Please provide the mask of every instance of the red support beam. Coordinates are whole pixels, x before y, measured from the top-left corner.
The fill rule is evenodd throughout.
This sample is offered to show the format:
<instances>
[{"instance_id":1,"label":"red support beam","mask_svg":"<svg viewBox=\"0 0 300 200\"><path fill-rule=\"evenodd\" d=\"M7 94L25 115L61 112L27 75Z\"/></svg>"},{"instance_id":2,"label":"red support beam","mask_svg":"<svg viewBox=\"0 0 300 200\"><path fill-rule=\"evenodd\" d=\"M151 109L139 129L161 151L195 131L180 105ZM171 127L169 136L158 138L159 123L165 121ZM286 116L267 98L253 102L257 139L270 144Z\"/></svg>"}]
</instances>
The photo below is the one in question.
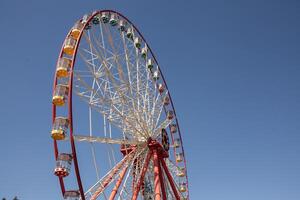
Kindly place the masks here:
<instances>
[{"instance_id":1,"label":"red support beam","mask_svg":"<svg viewBox=\"0 0 300 200\"><path fill-rule=\"evenodd\" d=\"M153 155L154 171L154 188L155 194L154 199L157 200L161 200L161 193L160 191L161 187L160 178L159 165L158 154L156 149L154 149L153 151Z\"/></svg>"},{"instance_id":2,"label":"red support beam","mask_svg":"<svg viewBox=\"0 0 300 200\"><path fill-rule=\"evenodd\" d=\"M164 160L162 159L161 158L161 163L163 168L165 172L171 187L175 196L176 200L180 200L180 196L179 195L175 184L171 174L170 173L166 164Z\"/></svg>"},{"instance_id":3,"label":"red support beam","mask_svg":"<svg viewBox=\"0 0 300 200\"><path fill-rule=\"evenodd\" d=\"M123 180L125 175L128 168L128 166L126 167L120 172L119 176L120 176L116 183L115 187L113 189L109 198L109 200L114 200L120 186Z\"/></svg>"},{"instance_id":4,"label":"red support beam","mask_svg":"<svg viewBox=\"0 0 300 200\"><path fill-rule=\"evenodd\" d=\"M167 197L165 187L164 181L163 172L160 165L161 163L162 158L160 158L159 161L159 177L161 185L162 197L163 200L167 200Z\"/></svg>"},{"instance_id":5,"label":"red support beam","mask_svg":"<svg viewBox=\"0 0 300 200\"><path fill-rule=\"evenodd\" d=\"M111 182L112 181L114 176L120 171L122 167L128 160L131 161L132 157L133 156L129 154L125 156L121 162L117 164L109 174L103 180L100 184L100 185L93 194L90 200L96 200L101 193L102 195L102 193Z\"/></svg>"},{"instance_id":6,"label":"red support beam","mask_svg":"<svg viewBox=\"0 0 300 200\"><path fill-rule=\"evenodd\" d=\"M150 160L152 155L152 151L149 151L146 158L145 162L143 166L140 178L137 184L137 186L134 190L134 192L131 200L136 200L138 197L139 192L142 184L144 181L144 177L147 171Z\"/></svg>"},{"instance_id":7,"label":"red support beam","mask_svg":"<svg viewBox=\"0 0 300 200\"><path fill-rule=\"evenodd\" d=\"M135 181L136 175L135 177L136 169L137 165L136 167L137 163L137 159L134 160L134 161L132 173L132 181L133 179L132 184L132 188L136 187L135 186Z\"/></svg>"}]
</instances>

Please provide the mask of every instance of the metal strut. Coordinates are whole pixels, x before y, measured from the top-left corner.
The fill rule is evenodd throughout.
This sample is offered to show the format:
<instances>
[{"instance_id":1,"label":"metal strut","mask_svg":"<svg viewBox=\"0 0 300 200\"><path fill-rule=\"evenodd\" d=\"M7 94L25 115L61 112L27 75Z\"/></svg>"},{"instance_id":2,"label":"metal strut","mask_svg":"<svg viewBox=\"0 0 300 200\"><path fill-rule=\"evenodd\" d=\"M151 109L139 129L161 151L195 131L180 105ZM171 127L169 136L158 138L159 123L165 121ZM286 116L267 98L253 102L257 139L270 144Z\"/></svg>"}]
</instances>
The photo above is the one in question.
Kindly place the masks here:
<instances>
[{"instance_id":1,"label":"metal strut","mask_svg":"<svg viewBox=\"0 0 300 200\"><path fill-rule=\"evenodd\" d=\"M159 161L158 154L156 149L153 150L153 155L154 171L154 188L155 194L154 199L156 200L160 200L161 198L161 191L160 193L161 185L159 175L160 171L159 173Z\"/></svg>"},{"instance_id":2,"label":"metal strut","mask_svg":"<svg viewBox=\"0 0 300 200\"><path fill-rule=\"evenodd\" d=\"M160 158L159 161L159 167L158 165L159 169L159 176L161 187L162 194L162 198L163 200L167 200L167 197L165 187L163 175L163 172L160 165L161 165L161 159L162 159L164 158Z\"/></svg>"},{"instance_id":3,"label":"metal strut","mask_svg":"<svg viewBox=\"0 0 300 200\"><path fill-rule=\"evenodd\" d=\"M110 198L109 196L109 200L114 200L120 186L123 180L125 175L128 168L128 166L126 167L120 172L119 176L120 176L116 183L115 187L114 187L112 192L111 193Z\"/></svg>"},{"instance_id":4,"label":"metal strut","mask_svg":"<svg viewBox=\"0 0 300 200\"><path fill-rule=\"evenodd\" d=\"M135 189L134 190L133 197L132 195L132 200L136 200L138 197L139 192L144 179L145 175L147 171L150 160L152 155L152 151L149 151L146 158L145 162L143 166L141 175L137 185Z\"/></svg>"},{"instance_id":5,"label":"metal strut","mask_svg":"<svg viewBox=\"0 0 300 200\"><path fill-rule=\"evenodd\" d=\"M175 184L173 180L172 176L169 171L167 166L166 165L165 161L162 158L161 160L162 166L165 172L171 187L175 196L176 200L180 200L180 196L179 195Z\"/></svg>"},{"instance_id":6,"label":"metal strut","mask_svg":"<svg viewBox=\"0 0 300 200\"><path fill-rule=\"evenodd\" d=\"M124 157L122 161L121 161L102 179L98 182L85 194L90 193L92 194L90 199L92 200L96 200L98 197L113 180L116 174L120 171L122 172L118 173L121 175L123 173L124 169L128 169L128 165L123 168L123 171L121 171L121 168L127 163L125 162L129 162L133 159L133 155L134 151L131 152L131 153ZM122 181L123 180L119 181L122 182ZM124 173L125 175L125 172ZM124 178L124 175L123 176Z\"/></svg>"}]
</instances>

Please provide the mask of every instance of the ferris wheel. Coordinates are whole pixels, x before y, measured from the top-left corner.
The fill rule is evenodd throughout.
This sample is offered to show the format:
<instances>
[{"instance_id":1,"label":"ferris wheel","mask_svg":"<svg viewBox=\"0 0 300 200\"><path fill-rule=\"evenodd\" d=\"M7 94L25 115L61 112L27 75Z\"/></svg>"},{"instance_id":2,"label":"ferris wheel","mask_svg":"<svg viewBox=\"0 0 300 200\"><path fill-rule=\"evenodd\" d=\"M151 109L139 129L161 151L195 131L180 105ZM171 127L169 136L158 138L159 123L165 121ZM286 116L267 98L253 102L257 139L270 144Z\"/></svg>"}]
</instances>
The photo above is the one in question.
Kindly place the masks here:
<instances>
[{"instance_id":1,"label":"ferris wheel","mask_svg":"<svg viewBox=\"0 0 300 200\"><path fill-rule=\"evenodd\" d=\"M170 93L158 63L148 44L138 29L124 15L112 10L101 10L85 15L74 24L65 39L58 57L53 87L52 108L53 123L51 133L54 143L54 149L56 162L54 173L58 178L63 198L70 200L88 200L103 199L134 200L141 199L150 200L169 199L184 200L189 199L188 183L186 163L180 130Z\"/></svg>"}]
</instances>

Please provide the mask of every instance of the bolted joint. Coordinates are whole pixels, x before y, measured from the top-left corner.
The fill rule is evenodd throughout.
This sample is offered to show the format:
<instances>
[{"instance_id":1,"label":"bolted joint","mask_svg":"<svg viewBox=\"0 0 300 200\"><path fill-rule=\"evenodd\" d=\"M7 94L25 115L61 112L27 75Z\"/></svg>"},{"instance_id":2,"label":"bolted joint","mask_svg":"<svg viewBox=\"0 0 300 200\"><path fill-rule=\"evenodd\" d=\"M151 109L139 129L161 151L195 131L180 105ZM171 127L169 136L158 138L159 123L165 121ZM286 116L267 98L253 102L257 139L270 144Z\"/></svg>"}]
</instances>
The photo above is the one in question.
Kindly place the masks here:
<instances>
[{"instance_id":1,"label":"bolted joint","mask_svg":"<svg viewBox=\"0 0 300 200\"><path fill-rule=\"evenodd\" d=\"M147 141L148 145L148 147L151 151L155 151L153 150L157 151L158 156L161 158L168 158L169 156L168 152L164 149L162 145L156 140L155 140L150 137L150 139L149 137Z\"/></svg>"}]
</instances>

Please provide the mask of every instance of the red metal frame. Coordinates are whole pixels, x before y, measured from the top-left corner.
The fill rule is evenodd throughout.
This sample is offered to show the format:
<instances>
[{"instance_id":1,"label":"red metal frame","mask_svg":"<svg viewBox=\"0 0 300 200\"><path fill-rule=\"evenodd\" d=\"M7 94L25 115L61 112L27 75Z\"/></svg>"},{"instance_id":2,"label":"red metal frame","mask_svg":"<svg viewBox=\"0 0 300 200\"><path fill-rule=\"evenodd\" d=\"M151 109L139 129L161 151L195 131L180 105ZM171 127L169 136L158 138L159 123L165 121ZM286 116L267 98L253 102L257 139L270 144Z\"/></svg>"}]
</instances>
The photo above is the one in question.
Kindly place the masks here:
<instances>
[{"instance_id":1,"label":"red metal frame","mask_svg":"<svg viewBox=\"0 0 300 200\"><path fill-rule=\"evenodd\" d=\"M70 69L69 89L68 98L68 116L70 124L69 123L70 133L70 141L72 152L74 163L75 172L78 185L81 197L82 200L85 200L84 191L83 186L81 180L79 168L76 152L76 149L73 137L73 123L72 100L73 78L73 71L76 59L78 49L81 39L83 31L86 25L91 21L94 16L99 14L103 12L107 12L114 13L120 16L124 19L130 24L132 25L139 35L147 45L149 50L153 57L154 61L158 64L157 60L153 52L145 39L137 27L127 18L120 13L116 11L110 10L101 10L96 12L95 12L89 17L88 21L80 33L75 48ZM188 182L186 162L181 134L180 129L173 102L170 94L169 94L171 106L173 111L174 111L174 115L176 122L178 130L179 137L181 141L182 147L182 151L184 158L184 163L186 172L187 186L187 193L188 191ZM65 191L65 187L64 183L63 178L59 178L62 194L64 195ZM56 106L52 104L52 122L54 122L56 115ZM58 146L56 141L54 139L54 147L55 159L57 159L58 153ZM164 77L162 72L160 68L158 67L163 83L168 91L168 88ZM55 73L53 88L54 92L57 82L57 78ZM59 58L61 58L63 54L63 48L64 44L63 44L59 54ZM165 164L163 159L159 159L162 163L164 170L166 170L163 164ZM174 139L171 133L172 142L174 143ZM159 177L159 181L162 182L162 177ZM176 153L174 147L174 155ZM162 183L160 187L164 187ZM70 33L69 31L68 35L69 37ZM164 194L162 194L162 195L164 199ZM159 168L161 167L158 163ZM161 176L161 173L158 174ZM168 176L169 182L170 180ZM140 183L140 187L142 183ZM162 192L164 191L162 188ZM166 171L167 176L168 175ZM189 194L188 197L189 199Z\"/></svg>"},{"instance_id":2,"label":"red metal frame","mask_svg":"<svg viewBox=\"0 0 300 200\"><path fill-rule=\"evenodd\" d=\"M123 180L125 175L128 168L128 166L126 167L120 172L119 176L120 176L117 182L116 183L115 187L113 189L109 198L109 200L114 200L120 186Z\"/></svg>"},{"instance_id":3,"label":"red metal frame","mask_svg":"<svg viewBox=\"0 0 300 200\"><path fill-rule=\"evenodd\" d=\"M165 161L162 158L161 160L162 166L165 172L171 187L176 199L176 200L180 200L180 197L176 188L176 186L173 180L172 176L169 171L167 166L166 165Z\"/></svg>"},{"instance_id":4,"label":"red metal frame","mask_svg":"<svg viewBox=\"0 0 300 200\"><path fill-rule=\"evenodd\" d=\"M58 152L58 148L57 141L56 140L52 140L54 141L53 145L54 143L54 150L55 160L57 160L58 154L59 150ZM63 195L64 197L65 189L64 182L62 177L59 177L59 181L61 189ZM52 105L52 124L54 123L56 116L56 107L53 103ZM56 72L54 76L53 91L53 95L54 93L57 82L57 79ZM58 64L58 60L61 58L63 51L63 46L64 42L63 41L62 47L60 51L59 57L56 64Z\"/></svg>"},{"instance_id":5,"label":"red metal frame","mask_svg":"<svg viewBox=\"0 0 300 200\"><path fill-rule=\"evenodd\" d=\"M136 188L134 188L134 192L133 195L132 200L136 200L140 191L141 186L143 183L144 177L146 172L148 168L148 166L152 156L153 154L154 176L154 184L155 200L162 200L160 199L166 200L167 198L164 182L163 176L163 172L160 165L161 164L167 177L168 181L169 182L173 192L176 199L176 200L180 200L180 196L177 189L172 176L164 160L164 158L168 158L168 153L163 149L162 145L155 140L149 139L148 144L148 146L150 150L148 154L144 165L141 173L139 181Z\"/></svg>"},{"instance_id":6,"label":"red metal frame","mask_svg":"<svg viewBox=\"0 0 300 200\"><path fill-rule=\"evenodd\" d=\"M92 196L91 199L92 200L96 200L98 197L105 189L110 183L113 179L114 175L120 170L125 162L129 159L130 159L129 153L118 166L117 164L116 167L118 167L114 169L110 175L106 177L106 178L100 186L95 192ZM125 169L127 168L126 166Z\"/></svg>"},{"instance_id":7,"label":"red metal frame","mask_svg":"<svg viewBox=\"0 0 300 200\"><path fill-rule=\"evenodd\" d=\"M154 172L154 190L155 194L154 199L156 200L160 200L161 198L161 193L160 188L161 190L161 185L159 173L160 173L159 170L159 161L158 154L156 149L154 149L153 152L153 156Z\"/></svg>"},{"instance_id":8,"label":"red metal frame","mask_svg":"<svg viewBox=\"0 0 300 200\"><path fill-rule=\"evenodd\" d=\"M132 200L136 200L138 197L139 192L142 184L144 180L144 177L147 171L150 160L152 155L152 151L149 151L146 158L144 165L142 169L141 175L137 184L136 188L135 188L133 193Z\"/></svg>"},{"instance_id":9,"label":"red metal frame","mask_svg":"<svg viewBox=\"0 0 300 200\"><path fill-rule=\"evenodd\" d=\"M164 180L163 175L163 174L160 164L161 166L161 160L159 160L159 166L158 164L159 170L159 176L161 187L162 194L162 198L163 200L167 200L167 196L166 193Z\"/></svg>"}]
</instances>

